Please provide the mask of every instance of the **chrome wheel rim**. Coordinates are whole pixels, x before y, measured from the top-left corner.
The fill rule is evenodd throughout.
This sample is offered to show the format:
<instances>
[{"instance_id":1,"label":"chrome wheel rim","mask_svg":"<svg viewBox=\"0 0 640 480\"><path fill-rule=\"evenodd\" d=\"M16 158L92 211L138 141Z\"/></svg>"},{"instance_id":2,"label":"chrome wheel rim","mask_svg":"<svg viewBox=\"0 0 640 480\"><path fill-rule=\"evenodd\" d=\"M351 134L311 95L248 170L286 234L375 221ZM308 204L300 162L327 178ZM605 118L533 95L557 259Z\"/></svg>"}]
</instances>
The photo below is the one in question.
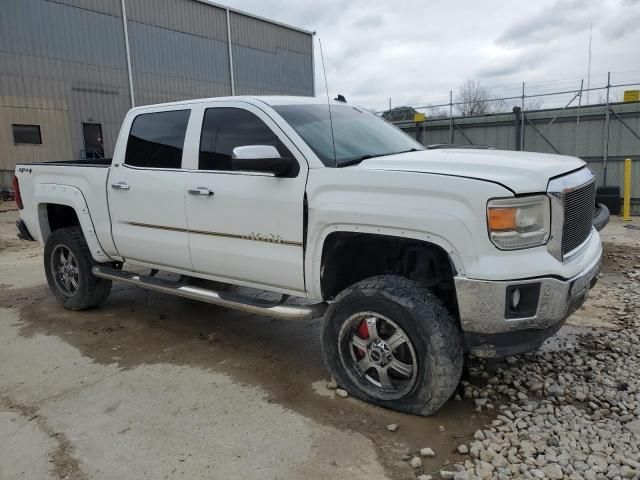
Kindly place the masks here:
<instances>
[{"instance_id":1,"label":"chrome wheel rim","mask_svg":"<svg viewBox=\"0 0 640 480\"><path fill-rule=\"evenodd\" d=\"M417 358L414 347L407 334L401 327L386 316L373 312L360 312L348 318L341 327L338 337L340 357L343 367L352 380L368 395L381 400L392 400L402 398L410 392L416 383L418 367Z\"/></svg>"},{"instance_id":2,"label":"chrome wheel rim","mask_svg":"<svg viewBox=\"0 0 640 480\"><path fill-rule=\"evenodd\" d=\"M54 280L59 290L67 296L72 296L77 292L79 284L79 269L77 261L70 249L63 245L59 245L54 248L51 258L51 264Z\"/></svg>"}]
</instances>

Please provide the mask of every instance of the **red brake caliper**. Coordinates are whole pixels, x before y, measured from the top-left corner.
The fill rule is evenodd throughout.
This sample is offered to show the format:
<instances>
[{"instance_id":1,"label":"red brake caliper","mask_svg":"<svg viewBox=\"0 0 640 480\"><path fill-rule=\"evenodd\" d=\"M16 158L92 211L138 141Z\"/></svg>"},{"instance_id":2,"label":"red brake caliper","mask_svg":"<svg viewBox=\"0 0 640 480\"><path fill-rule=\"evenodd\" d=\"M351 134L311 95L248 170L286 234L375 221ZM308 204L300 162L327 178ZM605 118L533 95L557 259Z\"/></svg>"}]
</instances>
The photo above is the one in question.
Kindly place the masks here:
<instances>
[{"instance_id":1,"label":"red brake caliper","mask_svg":"<svg viewBox=\"0 0 640 480\"><path fill-rule=\"evenodd\" d=\"M358 336L363 339L369 339L369 333L367 324L366 320L363 320L358 327L357 332ZM358 359L362 358L366 355L365 351L361 349L356 347L355 352Z\"/></svg>"}]
</instances>

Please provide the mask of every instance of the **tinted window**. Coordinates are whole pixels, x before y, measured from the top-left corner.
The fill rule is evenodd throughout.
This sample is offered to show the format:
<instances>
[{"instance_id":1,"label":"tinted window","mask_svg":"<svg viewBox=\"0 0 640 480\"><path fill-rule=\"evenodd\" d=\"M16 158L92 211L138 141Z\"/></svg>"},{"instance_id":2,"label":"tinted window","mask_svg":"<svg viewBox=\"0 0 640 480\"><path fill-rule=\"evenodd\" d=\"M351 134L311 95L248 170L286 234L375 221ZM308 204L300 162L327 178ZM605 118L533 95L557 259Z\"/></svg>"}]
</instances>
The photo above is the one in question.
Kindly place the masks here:
<instances>
[{"instance_id":1,"label":"tinted window","mask_svg":"<svg viewBox=\"0 0 640 480\"><path fill-rule=\"evenodd\" d=\"M239 146L260 145L274 146L278 151L281 157L292 157L290 152L267 125L254 114L245 110L234 108L213 108L205 110L201 137L199 159L199 169L208 170L231 170L231 159L234 148Z\"/></svg>"},{"instance_id":2,"label":"tinted window","mask_svg":"<svg viewBox=\"0 0 640 480\"><path fill-rule=\"evenodd\" d=\"M33 144L38 145L42 144L41 133L39 125L32 125L12 124L14 144Z\"/></svg>"},{"instance_id":3,"label":"tinted window","mask_svg":"<svg viewBox=\"0 0 640 480\"><path fill-rule=\"evenodd\" d=\"M142 114L136 117L133 122L126 150L125 163L132 166L152 168L181 168L181 162L184 142L190 110L181 110Z\"/></svg>"},{"instance_id":4,"label":"tinted window","mask_svg":"<svg viewBox=\"0 0 640 480\"><path fill-rule=\"evenodd\" d=\"M326 166L347 165L368 158L415 150L424 150L423 146L400 130L389 123L365 110L349 105L332 105L331 110L331 123L327 105L312 104L308 105L285 105L273 107L293 128L302 138Z\"/></svg>"}]
</instances>

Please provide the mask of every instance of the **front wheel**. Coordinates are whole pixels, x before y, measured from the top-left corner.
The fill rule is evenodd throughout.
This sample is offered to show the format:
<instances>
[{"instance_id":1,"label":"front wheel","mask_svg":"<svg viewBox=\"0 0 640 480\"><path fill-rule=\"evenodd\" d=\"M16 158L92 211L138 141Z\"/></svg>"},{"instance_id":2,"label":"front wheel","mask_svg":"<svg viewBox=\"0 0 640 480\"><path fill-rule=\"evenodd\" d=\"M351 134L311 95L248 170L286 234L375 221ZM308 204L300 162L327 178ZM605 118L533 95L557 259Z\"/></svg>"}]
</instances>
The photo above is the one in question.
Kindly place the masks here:
<instances>
[{"instance_id":1,"label":"front wheel","mask_svg":"<svg viewBox=\"0 0 640 480\"><path fill-rule=\"evenodd\" d=\"M337 382L351 394L366 401L391 409L423 415L435 413L455 391L461 375L463 362L463 346L460 332L448 311L433 294L417 286L415 282L399 276L380 276L361 281L343 291L328 309L323 332L323 354L325 363Z\"/></svg>"},{"instance_id":2,"label":"front wheel","mask_svg":"<svg viewBox=\"0 0 640 480\"><path fill-rule=\"evenodd\" d=\"M58 301L66 308L72 310L81 310L94 307L104 302L110 293L112 281L95 277L90 270L97 263L92 257L82 231L80 227L68 227L53 231L46 242L44 253L44 265L47 281L50 289Z\"/></svg>"}]
</instances>

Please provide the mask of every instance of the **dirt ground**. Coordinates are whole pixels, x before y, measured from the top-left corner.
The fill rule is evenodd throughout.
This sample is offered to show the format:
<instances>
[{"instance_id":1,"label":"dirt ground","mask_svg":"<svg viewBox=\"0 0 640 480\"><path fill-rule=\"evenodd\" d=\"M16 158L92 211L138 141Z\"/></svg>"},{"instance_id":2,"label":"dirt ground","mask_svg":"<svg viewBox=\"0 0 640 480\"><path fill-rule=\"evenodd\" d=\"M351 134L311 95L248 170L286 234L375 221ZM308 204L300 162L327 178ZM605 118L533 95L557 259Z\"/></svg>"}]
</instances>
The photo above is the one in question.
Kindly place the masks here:
<instances>
[{"instance_id":1,"label":"dirt ground","mask_svg":"<svg viewBox=\"0 0 640 480\"><path fill-rule=\"evenodd\" d=\"M427 419L377 408L351 398L341 399L325 387L328 379L320 356L320 321L290 322L256 316L116 284L109 299L102 307L86 312L67 312L50 295L43 275L41 246L16 239L14 222L18 215L12 203L0 203L0 446L0 478L106 479L139 478L287 479L310 478L415 478L415 472L402 457L430 446L437 455L425 461L424 473L435 472L447 463L464 460L454 449L473 436L474 431L494 419L489 413L476 413L470 401L452 399L439 413ZM603 273L588 302L546 347L559 348L578 333L599 328L618 328L614 320L615 300L608 292L608 285L625 280L620 275L623 264L640 264L640 231L626 228L617 218L603 233L606 254ZM393 422L400 427L393 434L385 427Z\"/></svg>"}]
</instances>

